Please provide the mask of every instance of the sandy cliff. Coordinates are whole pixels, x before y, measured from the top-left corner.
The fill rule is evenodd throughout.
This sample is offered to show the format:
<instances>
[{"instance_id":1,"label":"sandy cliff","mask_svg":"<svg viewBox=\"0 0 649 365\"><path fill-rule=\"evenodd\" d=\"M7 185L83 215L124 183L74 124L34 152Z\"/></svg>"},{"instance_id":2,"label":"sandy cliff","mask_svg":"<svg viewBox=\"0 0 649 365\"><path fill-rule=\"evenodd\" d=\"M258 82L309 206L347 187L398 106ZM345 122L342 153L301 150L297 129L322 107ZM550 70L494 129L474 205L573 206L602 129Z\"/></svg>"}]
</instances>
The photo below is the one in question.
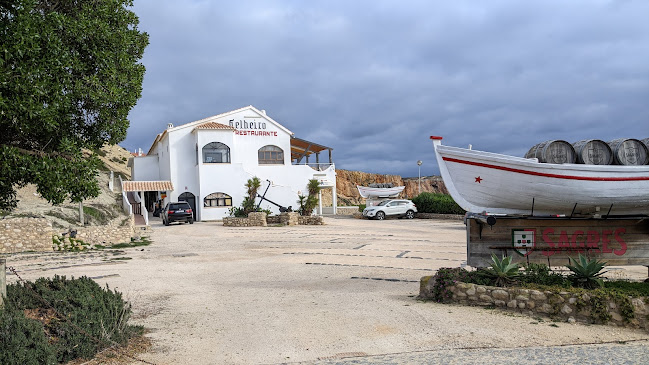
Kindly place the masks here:
<instances>
[{"instance_id":1,"label":"sandy cliff","mask_svg":"<svg viewBox=\"0 0 649 365\"><path fill-rule=\"evenodd\" d=\"M400 197L407 198L412 198L418 194L418 178L403 178L398 175L387 175L368 173L358 171L336 170L337 175L336 180L338 205L356 205L365 203L364 199L360 197L356 185L367 186L372 183L392 183L396 186L405 186L404 191ZM448 193L440 176L427 176L421 178L421 192ZM331 195L329 190L323 190L323 205L331 205Z\"/></svg>"}]
</instances>

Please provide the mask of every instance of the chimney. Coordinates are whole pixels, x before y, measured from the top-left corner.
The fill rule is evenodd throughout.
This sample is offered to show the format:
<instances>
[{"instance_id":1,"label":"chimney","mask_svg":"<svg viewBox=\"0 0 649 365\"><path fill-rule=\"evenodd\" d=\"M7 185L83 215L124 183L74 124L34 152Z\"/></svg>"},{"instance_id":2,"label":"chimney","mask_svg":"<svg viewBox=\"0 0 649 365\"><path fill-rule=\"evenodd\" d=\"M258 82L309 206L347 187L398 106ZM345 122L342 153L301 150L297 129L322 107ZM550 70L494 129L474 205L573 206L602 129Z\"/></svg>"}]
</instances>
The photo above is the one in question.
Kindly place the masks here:
<instances>
[{"instance_id":1,"label":"chimney","mask_svg":"<svg viewBox=\"0 0 649 365\"><path fill-rule=\"evenodd\" d=\"M138 150L138 156L142 156L142 150L140 147Z\"/></svg>"},{"instance_id":2,"label":"chimney","mask_svg":"<svg viewBox=\"0 0 649 365\"><path fill-rule=\"evenodd\" d=\"M168 123L167 125L167 129L173 128L173 124L172 123Z\"/></svg>"},{"instance_id":3,"label":"chimney","mask_svg":"<svg viewBox=\"0 0 649 365\"><path fill-rule=\"evenodd\" d=\"M263 115L266 115L266 111L262 109L261 112Z\"/></svg>"}]
</instances>

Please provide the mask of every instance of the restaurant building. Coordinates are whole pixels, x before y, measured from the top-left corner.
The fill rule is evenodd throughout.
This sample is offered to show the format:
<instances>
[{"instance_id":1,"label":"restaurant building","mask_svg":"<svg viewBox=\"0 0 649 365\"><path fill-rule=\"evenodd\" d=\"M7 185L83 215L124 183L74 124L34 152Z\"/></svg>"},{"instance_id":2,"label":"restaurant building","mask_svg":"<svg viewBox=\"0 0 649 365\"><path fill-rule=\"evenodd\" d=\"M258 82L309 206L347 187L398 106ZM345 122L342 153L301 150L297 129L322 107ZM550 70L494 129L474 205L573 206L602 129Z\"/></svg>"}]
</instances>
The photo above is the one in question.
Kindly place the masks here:
<instances>
[{"instance_id":1,"label":"restaurant building","mask_svg":"<svg viewBox=\"0 0 649 365\"><path fill-rule=\"evenodd\" d=\"M196 221L217 220L230 215L230 208L240 206L246 194L245 182L257 176L262 182L259 194L264 194L266 199L259 204L262 209L269 209L274 213L279 213L279 206L298 208L298 195L307 195L307 184L310 179L318 179L323 189L332 189L333 202L330 207L317 207L315 214L336 213L336 175L331 153L332 148L298 138L288 129L268 116L264 110L259 110L252 106L239 109L178 126L168 125L167 129L156 136L146 156L133 157L129 162L133 179L122 183L125 199L139 208L147 221L154 204L160 199L164 203L176 201L187 201L193 208L194 216Z\"/></svg>"}]
</instances>

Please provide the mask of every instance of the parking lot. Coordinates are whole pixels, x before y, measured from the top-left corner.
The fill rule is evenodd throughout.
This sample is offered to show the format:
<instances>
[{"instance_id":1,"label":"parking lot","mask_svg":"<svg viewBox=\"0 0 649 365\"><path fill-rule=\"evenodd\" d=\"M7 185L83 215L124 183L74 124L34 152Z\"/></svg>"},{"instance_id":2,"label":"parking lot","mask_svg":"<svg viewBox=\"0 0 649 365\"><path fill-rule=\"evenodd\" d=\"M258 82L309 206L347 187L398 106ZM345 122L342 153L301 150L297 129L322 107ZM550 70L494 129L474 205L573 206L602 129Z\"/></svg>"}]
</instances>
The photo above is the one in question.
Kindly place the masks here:
<instances>
[{"instance_id":1,"label":"parking lot","mask_svg":"<svg viewBox=\"0 0 649 365\"><path fill-rule=\"evenodd\" d=\"M389 219L381 222L346 218L326 218L324 226L228 228L217 222L163 225L154 221L151 246L115 251L108 250L77 254L65 253L11 255L7 262L28 279L55 275L87 275L120 291L134 304L134 321L148 327L154 348L139 357L157 364L195 363L275 363L342 359L346 357L481 348L510 348L625 341L649 338L646 332L623 328L562 323L492 310L418 301L419 279L441 267L457 267L465 262L465 228L461 221Z\"/></svg>"}]
</instances>

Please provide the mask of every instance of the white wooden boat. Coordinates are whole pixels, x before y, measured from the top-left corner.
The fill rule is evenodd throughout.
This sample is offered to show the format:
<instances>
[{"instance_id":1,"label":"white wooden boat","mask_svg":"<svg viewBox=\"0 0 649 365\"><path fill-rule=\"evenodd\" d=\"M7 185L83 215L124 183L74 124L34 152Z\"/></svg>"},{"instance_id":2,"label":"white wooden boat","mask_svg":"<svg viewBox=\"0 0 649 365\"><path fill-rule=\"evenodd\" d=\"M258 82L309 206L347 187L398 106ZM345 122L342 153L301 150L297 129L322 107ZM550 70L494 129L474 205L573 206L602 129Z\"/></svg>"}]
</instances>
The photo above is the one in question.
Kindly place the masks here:
<instances>
[{"instance_id":1,"label":"white wooden boat","mask_svg":"<svg viewBox=\"0 0 649 365\"><path fill-rule=\"evenodd\" d=\"M431 136L441 175L450 194L461 207L469 212L480 213L523 215L571 215L575 214L590 215L649 215L649 166L596 165L539 163L536 158L530 159L441 145L442 137Z\"/></svg>"},{"instance_id":2,"label":"white wooden boat","mask_svg":"<svg viewBox=\"0 0 649 365\"><path fill-rule=\"evenodd\" d=\"M405 186L401 186L388 188L382 188L366 187L357 185L357 188L361 197L368 199L377 198L384 198L397 197L405 188Z\"/></svg>"}]
</instances>

